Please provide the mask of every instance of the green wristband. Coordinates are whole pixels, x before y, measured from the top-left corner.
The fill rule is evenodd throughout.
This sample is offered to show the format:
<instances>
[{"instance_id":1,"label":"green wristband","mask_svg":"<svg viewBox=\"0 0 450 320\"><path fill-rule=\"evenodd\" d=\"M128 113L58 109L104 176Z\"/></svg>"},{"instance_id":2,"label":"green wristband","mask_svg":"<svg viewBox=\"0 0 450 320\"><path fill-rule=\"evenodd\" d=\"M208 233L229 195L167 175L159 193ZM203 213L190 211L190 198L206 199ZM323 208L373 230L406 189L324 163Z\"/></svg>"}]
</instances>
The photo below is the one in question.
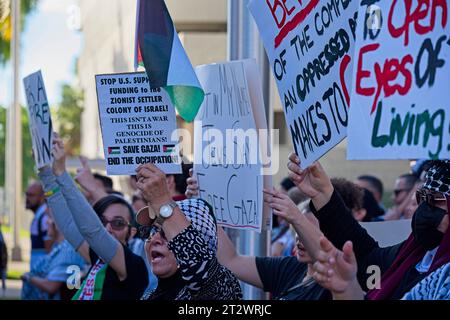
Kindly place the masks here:
<instances>
[{"instance_id":1,"label":"green wristband","mask_svg":"<svg viewBox=\"0 0 450 320\"><path fill-rule=\"evenodd\" d=\"M44 194L47 198L55 194L60 191L60 187L58 186L59 187L55 187L55 188L48 191Z\"/></svg>"}]
</instances>

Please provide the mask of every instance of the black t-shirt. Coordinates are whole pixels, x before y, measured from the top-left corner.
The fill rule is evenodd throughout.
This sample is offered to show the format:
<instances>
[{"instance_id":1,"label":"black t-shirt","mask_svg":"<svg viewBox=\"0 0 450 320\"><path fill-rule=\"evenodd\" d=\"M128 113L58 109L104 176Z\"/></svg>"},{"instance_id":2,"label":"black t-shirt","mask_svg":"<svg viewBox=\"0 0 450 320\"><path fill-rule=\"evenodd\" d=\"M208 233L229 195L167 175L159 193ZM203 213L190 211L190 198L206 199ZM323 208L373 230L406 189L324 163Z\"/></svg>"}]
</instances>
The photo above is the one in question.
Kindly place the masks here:
<instances>
[{"instance_id":1,"label":"black t-shirt","mask_svg":"<svg viewBox=\"0 0 450 320\"><path fill-rule=\"evenodd\" d=\"M148 272L145 263L141 257L135 254L127 247L123 245L127 274L127 278L121 282L116 273L110 266L107 267L102 291L101 300L139 300L143 294L148 285ZM99 258L97 254L90 248L89 253L92 265L96 263Z\"/></svg>"},{"instance_id":2,"label":"black t-shirt","mask_svg":"<svg viewBox=\"0 0 450 320\"><path fill-rule=\"evenodd\" d=\"M262 281L264 291L271 292L274 300L332 300L331 293L322 287L312 279L302 284L302 282L307 272L307 264L299 262L296 257L257 257L255 261L259 275Z\"/></svg>"}]
</instances>

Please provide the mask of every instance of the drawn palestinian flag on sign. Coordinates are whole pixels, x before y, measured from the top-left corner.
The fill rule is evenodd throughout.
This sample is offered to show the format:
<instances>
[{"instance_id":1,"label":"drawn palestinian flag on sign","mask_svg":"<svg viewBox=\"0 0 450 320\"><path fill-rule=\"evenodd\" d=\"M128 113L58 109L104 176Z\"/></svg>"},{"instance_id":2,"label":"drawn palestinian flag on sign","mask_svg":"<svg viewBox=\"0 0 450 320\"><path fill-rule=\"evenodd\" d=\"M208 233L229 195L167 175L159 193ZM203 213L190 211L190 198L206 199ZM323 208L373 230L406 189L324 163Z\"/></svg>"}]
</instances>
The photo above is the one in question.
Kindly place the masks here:
<instances>
[{"instance_id":1,"label":"drawn palestinian flag on sign","mask_svg":"<svg viewBox=\"0 0 450 320\"><path fill-rule=\"evenodd\" d=\"M173 152L174 148L175 148L175 144L171 144L169 145L163 145L163 152L165 153L169 153Z\"/></svg>"},{"instance_id":2,"label":"drawn palestinian flag on sign","mask_svg":"<svg viewBox=\"0 0 450 320\"><path fill-rule=\"evenodd\" d=\"M120 151L120 147L108 147L108 155L117 155L121 153Z\"/></svg>"},{"instance_id":3,"label":"drawn palestinian flag on sign","mask_svg":"<svg viewBox=\"0 0 450 320\"><path fill-rule=\"evenodd\" d=\"M145 67L151 88L163 88L168 94L173 104L180 115L183 119L189 122L194 120L203 101L204 97L204 93L191 64L177 34L172 20L165 4L163 0L139 0L137 12L136 30L135 69L140 65Z\"/></svg>"}]
</instances>

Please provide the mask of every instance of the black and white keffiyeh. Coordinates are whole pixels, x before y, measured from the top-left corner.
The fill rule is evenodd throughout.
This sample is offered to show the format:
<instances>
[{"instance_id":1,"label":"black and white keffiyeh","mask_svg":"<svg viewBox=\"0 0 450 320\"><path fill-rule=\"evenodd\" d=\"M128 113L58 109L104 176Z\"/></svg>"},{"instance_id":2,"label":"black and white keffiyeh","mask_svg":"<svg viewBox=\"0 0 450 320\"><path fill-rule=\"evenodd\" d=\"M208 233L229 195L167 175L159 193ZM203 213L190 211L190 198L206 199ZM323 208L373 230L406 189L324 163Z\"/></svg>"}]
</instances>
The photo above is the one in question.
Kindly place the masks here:
<instances>
[{"instance_id":1,"label":"black and white keffiyeh","mask_svg":"<svg viewBox=\"0 0 450 320\"><path fill-rule=\"evenodd\" d=\"M211 250L216 253L217 249L217 245L218 241L217 234L217 229L216 220L211 207L205 200L199 199L187 199L189 200L178 201L177 203L183 213L184 213L186 217L191 223L194 229L198 230Z\"/></svg>"},{"instance_id":2,"label":"black and white keffiyeh","mask_svg":"<svg viewBox=\"0 0 450 320\"><path fill-rule=\"evenodd\" d=\"M450 160L435 160L427 172L426 177L426 181L423 186L425 188L431 191L442 193L450 197Z\"/></svg>"},{"instance_id":3,"label":"black and white keffiyeh","mask_svg":"<svg viewBox=\"0 0 450 320\"><path fill-rule=\"evenodd\" d=\"M218 242L216 221L211 206L205 201L201 199L191 199L176 202L191 224L168 243L168 247L174 254L179 267L178 271L174 276L164 279L159 279L158 287L153 291L145 293L141 300L164 300L168 299L183 300L237 300L242 299L242 293L239 282L230 270L219 264L216 255Z\"/></svg>"}]
</instances>

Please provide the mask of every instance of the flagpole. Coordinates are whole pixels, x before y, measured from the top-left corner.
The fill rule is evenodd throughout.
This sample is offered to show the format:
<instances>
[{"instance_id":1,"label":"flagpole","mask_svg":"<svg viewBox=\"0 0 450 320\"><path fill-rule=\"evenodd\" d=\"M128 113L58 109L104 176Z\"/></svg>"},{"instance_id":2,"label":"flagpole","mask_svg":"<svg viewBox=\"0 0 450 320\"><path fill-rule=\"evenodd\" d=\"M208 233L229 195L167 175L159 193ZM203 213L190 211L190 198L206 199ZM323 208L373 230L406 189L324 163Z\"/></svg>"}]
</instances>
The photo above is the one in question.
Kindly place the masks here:
<instances>
[{"instance_id":1,"label":"flagpole","mask_svg":"<svg viewBox=\"0 0 450 320\"><path fill-rule=\"evenodd\" d=\"M272 128L273 117L270 102L270 82L269 63L258 32L257 27L247 7L249 0L228 0L228 42L228 60L234 60L252 58L256 59L259 69L261 75L263 95L265 107L267 123L268 129ZM260 234L249 231L235 231L231 232L232 238L240 253L252 256L270 256L270 230L262 230ZM244 299L257 300L268 299L268 295L261 290L248 284L243 284Z\"/></svg>"},{"instance_id":2,"label":"flagpole","mask_svg":"<svg viewBox=\"0 0 450 320\"><path fill-rule=\"evenodd\" d=\"M140 0L137 0L136 11L136 17L135 36L135 51L134 62L135 72L137 72L139 67L138 58L139 47L138 38L138 34L139 16Z\"/></svg>"},{"instance_id":3,"label":"flagpole","mask_svg":"<svg viewBox=\"0 0 450 320\"><path fill-rule=\"evenodd\" d=\"M21 0L13 0L11 3L12 29L11 52L13 68L13 101L8 111L7 142L7 162L6 166L8 174L6 183L7 189L7 198L9 211L12 218L13 230L13 238L12 261L22 261L22 256L19 233L20 229L20 218L22 210L22 203L21 199L22 187L22 133L21 110L19 102L19 88L20 84L19 79L20 21L20 14Z\"/></svg>"}]
</instances>

